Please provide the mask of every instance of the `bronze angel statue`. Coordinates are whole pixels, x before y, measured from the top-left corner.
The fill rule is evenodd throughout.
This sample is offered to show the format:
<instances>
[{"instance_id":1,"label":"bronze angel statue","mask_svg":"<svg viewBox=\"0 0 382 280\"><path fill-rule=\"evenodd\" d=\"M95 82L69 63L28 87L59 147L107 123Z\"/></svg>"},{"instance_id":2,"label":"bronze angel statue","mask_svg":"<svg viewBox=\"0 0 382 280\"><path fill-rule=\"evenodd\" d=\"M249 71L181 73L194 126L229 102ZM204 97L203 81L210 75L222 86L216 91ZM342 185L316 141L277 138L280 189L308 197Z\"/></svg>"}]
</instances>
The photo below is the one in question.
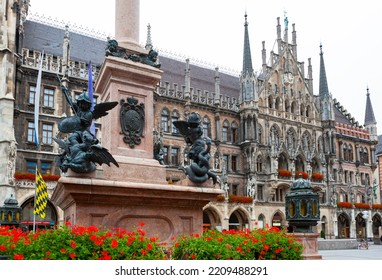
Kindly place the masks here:
<instances>
[{"instance_id":1,"label":"bronze angel statue","mask_svg":"<svg viewBox=\"0 0 382 280\"><path fill-rule=\"evenodd\" d=\"M210 156L211 140L207 137L203 140L203 129L201 125L201 121L199 116L194 112L188 116L187 121L174 121L173 123L180 133L184 138L187 144L191 146L189 150L188 157L193 162L188 166L186 166L184 170L186 174L191 181L195 183L203 183L211 177L215 185L217 181L217 176L210 171L210 167L209 162Z\"/></svg>"},{"instance_id":2,"label":"bronze angel statue","mask_svg":"<svg viewBox=\"0 0 382 280\"><path fill-rule=\"evenodd\" d=\"M119 102L106 102L95 105L93 110L91 110L92 104L88 95L85 91L80 94L76 100L72 99L68 90L65 86L61 85L65 97L73 111L74 115L66 118L61 121L58 126L60 132L69 134L65 140L53 138L59 145L62 151L59 157L58 163L62 171L66 172L69 168L76 173L88 173L93 172L96 168L96 163L100 165L104 163L110 166L110 162L119 167L119 165L107 149L102 147L94 134L90 130L90 128L92 121L108 114L108 111L114 108Z\"/></svg>"}]
</instances>

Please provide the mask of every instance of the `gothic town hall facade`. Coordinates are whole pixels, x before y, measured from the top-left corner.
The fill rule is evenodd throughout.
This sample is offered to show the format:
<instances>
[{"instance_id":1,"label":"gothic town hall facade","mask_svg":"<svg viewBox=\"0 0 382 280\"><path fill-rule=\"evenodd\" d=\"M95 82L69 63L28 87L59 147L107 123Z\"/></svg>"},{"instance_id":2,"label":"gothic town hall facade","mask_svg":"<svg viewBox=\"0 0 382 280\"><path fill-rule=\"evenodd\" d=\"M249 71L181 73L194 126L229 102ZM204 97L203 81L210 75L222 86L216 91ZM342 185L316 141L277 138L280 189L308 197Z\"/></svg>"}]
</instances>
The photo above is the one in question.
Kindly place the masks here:
<instances>
[{"instance_id":1,"label":"gothic town hall facade","mask_svg":"<svg viewBox=\"0 0 382 280\"><path fill-rule=\"evenodd\" d=\"M253 68L248 22L245 14L244 23L244 39L243 66L240 74L233 74L158 52L163 74L154 92L154 105L155 129L152 136L163 148L168 183L173 184L185 177L179 167L188 163L186 143L171 122L181 120L191 112L197 112L203 121L204 136L212 138L211 168L220 178L219 186L226 192L204 207L204 226L218 229L263 227L267 226L286 227L285 210L285 197L293 180L300 174L311 182L313 188L320 196L320 220L314 230L327 238L356 238L366 235L370 238L378 238L382 217L376 149L378 142L376 126L369 90L365 92L366 97L365 120L360 125L330 92L325 70L323 49L320 45L320 65L315 67L320 74L318 91L313 88L313 64L298 61L295 26L276 18L276 48L268 52L262 41L261 61L254 61L257 71ZM57 122L63 117L72 114L64 99L57 76L66 82L74 97L87 87L89 60L93 66L93 81L96 80L105 55L106 39L35 17L28 17L28 1L7 1L14 4L1 8L0 58L3 66L0 72L2 79L0 96L2 139L0 146L1 157L8 159L1 163L0 186L0 204L12 195L23 209L22 226L29 227L32 221L34 186L27 173L34 173L36 165L45 176L50 196L61 172L56 164L59 148L52 138L58 134ZM65 219L62 210L49 201L47 217L37 223L41 228L62 223ZM42 147L37 149L33 138L34 94L41 94L39 133ZM41 92L36 92L37 73L42 50L44 50ZM148 27L146 49L152 49L150 26ZM97 138L102 141L101 122L96 123ZM366 221L362 218L362 211L368 211L369 217Z\"/></svg>"}]
</instances>

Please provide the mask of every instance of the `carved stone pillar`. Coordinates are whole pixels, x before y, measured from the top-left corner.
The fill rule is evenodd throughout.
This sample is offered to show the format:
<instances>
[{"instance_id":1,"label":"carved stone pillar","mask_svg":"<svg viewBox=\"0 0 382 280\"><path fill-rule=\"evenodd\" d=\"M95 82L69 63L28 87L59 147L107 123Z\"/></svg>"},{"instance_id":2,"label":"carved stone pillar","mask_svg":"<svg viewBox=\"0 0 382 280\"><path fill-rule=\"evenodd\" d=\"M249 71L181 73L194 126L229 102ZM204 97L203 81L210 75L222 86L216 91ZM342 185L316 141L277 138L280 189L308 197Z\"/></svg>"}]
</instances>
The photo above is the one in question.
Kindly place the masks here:
<instances>
[{"instance_id":1,"label":"carved stone pillar","mask_svg":"<svg viewBox=\"0 0 382 280\"><path fill-rule=\"evenodd\" d=\"M119 46L123 47L129 50L135 51L141 53L145 51L139 44L139 29L140 7L140 0L115 0L115 37L118 42Z\"/></svg>"}]
</instances>

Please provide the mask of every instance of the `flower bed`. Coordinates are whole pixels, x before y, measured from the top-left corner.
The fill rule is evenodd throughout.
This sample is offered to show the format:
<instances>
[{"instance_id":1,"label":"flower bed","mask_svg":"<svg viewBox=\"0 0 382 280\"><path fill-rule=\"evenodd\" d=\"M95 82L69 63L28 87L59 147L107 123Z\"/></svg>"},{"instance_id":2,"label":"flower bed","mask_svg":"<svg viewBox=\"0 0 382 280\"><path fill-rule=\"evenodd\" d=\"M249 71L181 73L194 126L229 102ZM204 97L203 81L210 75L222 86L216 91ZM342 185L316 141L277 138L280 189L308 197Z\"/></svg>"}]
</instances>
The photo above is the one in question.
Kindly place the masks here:
<instances>
[{"instance_id":1,"label":"flower bed","mask_svg":"<svg viewBox=\"0 0 382 280\"><path fill-rule=\"evenodd\" d=\"M253 198L252 197L242 196L234 195L230 195L229 198L229 202L232 203L251 203L253 202Z\"/></svg>"},{"instance_id":2,"label":"flower bed","mask_svg":"<svg viewBox=\"0 0 382 280\"><path fill-rule=\"evenodd\" d=\"M283 169L279 169L278 171L278 175L282 177L285 177L290 178L292 176L292 172L288 170Z\"/></svg>"},{"instance_id":3,"label":"flower bed","mask_svg":"<svg viewBox=\"0 0 382 280\"><path fill-rule=\"evenodd\" d=\"M234 195L230 195L228 201L230 203L251 203L253 202L253 198L252 197L242 196ZM223 195L218 195L216 200L219 202L224 202L225 200L225 196Z\"/></svg>"},{"instance_id":4,"label":"flower bed","mask_svg":"<svg viewBox=\"0 0 382 280\"><path fill-rule=\"evenodd\" d=\"M372 209L382 209L382 204L372 204Z\"/></svg>"},{"instance_id":5,"label":"flower bed","mask_svg":"<svg viewBox=\"0 0 382 280\"><path fill-rule=\"evenodd\" d=\"M134 232L129 232L122 229L106 230L101 230L94 226L87 227L77 226L65 226L55 230L45 230L34 233L31 232L27 233L23 232L19 229L12 229L8 227L0 227L0 255L7 255L9 259L22 260L41 260L45 259L60 260L118 260L154 260L165 259L166 256L162 248L158 243L156 238L147 238L143 229L139 226Z\"/></svg>"},{"instance_id":6,"label":"flower bed","mask_svg":"<svg viewBox=\"0 0 382 280\"><path fill-rule=\"evenodd\" d=\"M354 205L350 202L337 202L337 207L342 208L352 208L353 206Z\"/></svg>"},{"instance_id":7,"label":"flower bed","mask_svg":"<svg viewBox=\"0 0 382 280\"><path fill-rule=\"evenodd\" d=\"M26 173L16 172L14 176L16 180L26 180L35 181L35 173ZM49 174L42 174L43 179L45 182L54 181L58 181L60 177L59 175Z\"/></svg>"},{"instance_id":8,"label":"flower bed","mask_svg":"<svg viewBox=\"0 0 382 280\"><path fill-rule=\"evenodd\" d=\"M287 235L285 231L281 231L277 228L272 228L268 229L258 229L251 231L245 231L233 230L220 232L215 230L206 231L202 236L198 235L194 235L181 237L177 240L173 247L172 254L172 258L178 260L182 259L193 260L253 260L257 259L270 260L276 259L281 260L298 260L302 259L302 245L291 235Z\"/></svg>"},{"instance_id":9,"label":"flower bed","mask_svg":"<svg viewBox=\"0 0 382 280\"><path fill-rule=\"evenodd\" d=\"M308 179L309 176L307 172L303 171L296 171L295 174L295 178L299 178L300 174L301 174L303 179Z\"/></svg>"},{"instance_id":10,"label":"flower bed","mask_svg":"<svg viewBox=\"0 0 382 280\"><path fill-rule=\"evenodd\" d=\"M144 224L142 223L132 233L122 229L102 230L94 226L85 227L81 226L66 226L53 230L46 230L26 233L18 229L7 227L0 227L0 254L14 260L41 260L45 259L58 260L164 260L169 258L157 238L147 237L143 228ZM275 228L242 231L234 230L220 232L215 230L209 230L200 235L183 236L176 239L173 246L166 248L172 259L187 259L210 260L218 259L247 260L259 259L270 260L274 259L295 260L302 259L302 245L294 236Z\"/></svg>"},{"instance_id":11,"label":"flower bed","mask_svg":"<svg viewBox=\"0 0 382 280\"><path fill-rule=\"evenodd\" d=\"M370 209L370 205L366 203L354 203L355 208L364 209Z\"/></svg>"},{"instance_id":12,"label":"flower bed","mask_svg":"<svg viewBox=\"0 0 382 280\"><path fill-rule=\"evenodd\" d=\"M313 172L311 178L312 176L312 180L321 181L324 179L324 175L320 173Z\"/></svg>"}]
</instances>

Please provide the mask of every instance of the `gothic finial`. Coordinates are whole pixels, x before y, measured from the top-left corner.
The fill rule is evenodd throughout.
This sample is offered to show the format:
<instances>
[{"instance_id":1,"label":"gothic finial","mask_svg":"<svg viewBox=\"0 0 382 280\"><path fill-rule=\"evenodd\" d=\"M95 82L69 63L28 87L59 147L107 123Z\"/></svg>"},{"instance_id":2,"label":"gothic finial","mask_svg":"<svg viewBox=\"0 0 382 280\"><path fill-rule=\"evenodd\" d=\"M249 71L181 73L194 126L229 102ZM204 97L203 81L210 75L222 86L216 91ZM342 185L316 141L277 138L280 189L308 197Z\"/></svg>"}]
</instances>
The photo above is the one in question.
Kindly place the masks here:
<instances>
[{"instance_id":1,"label":"gothic finial","mask_svg":"<svg viewBox=\"0 0 382 280\"><path fill-rule=\"evenodd\" d=\"M147 26L147 36L145 48L147 50L152 50L153 46L151 36L151 27L149 23Z\"/></svg>"}]
</instances>

